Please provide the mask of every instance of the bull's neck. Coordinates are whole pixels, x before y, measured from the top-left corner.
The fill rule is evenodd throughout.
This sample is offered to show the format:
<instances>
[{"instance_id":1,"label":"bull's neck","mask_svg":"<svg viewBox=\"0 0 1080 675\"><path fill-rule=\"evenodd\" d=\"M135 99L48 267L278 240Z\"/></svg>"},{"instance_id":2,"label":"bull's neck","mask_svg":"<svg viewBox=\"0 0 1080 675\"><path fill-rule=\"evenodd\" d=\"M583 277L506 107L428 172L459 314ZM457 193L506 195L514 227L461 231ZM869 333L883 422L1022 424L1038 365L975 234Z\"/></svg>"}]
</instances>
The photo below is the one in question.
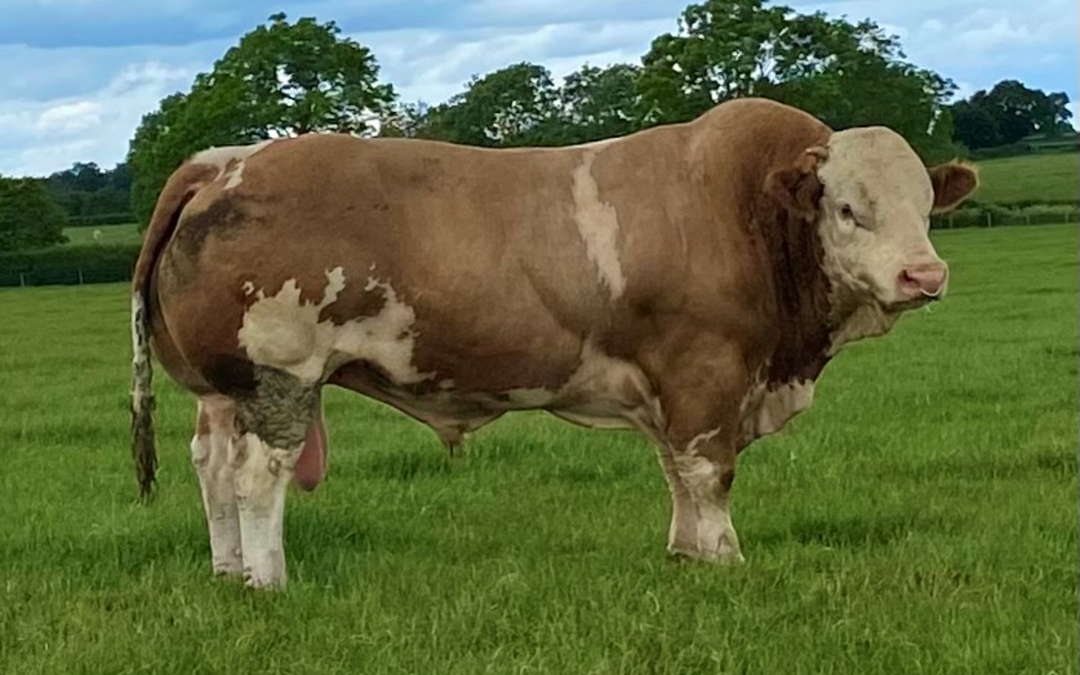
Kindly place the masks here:
<instances>
[{"instance_id":1,"label":"bull's neck","mask_svg":"<svg viewBox=\"0 0 1080 675\"><path fill-rule=\"evenodd\" d=\"M831 334L836 327L836 315L830 304L830 284L823 267L824 252L817 224L784 212L775 212L757 222L765 250L766 264L770 268L775 305L776 345L767 366L767 380L773 384L814 380L830 358Z\"/></svg>"}]
</instances>

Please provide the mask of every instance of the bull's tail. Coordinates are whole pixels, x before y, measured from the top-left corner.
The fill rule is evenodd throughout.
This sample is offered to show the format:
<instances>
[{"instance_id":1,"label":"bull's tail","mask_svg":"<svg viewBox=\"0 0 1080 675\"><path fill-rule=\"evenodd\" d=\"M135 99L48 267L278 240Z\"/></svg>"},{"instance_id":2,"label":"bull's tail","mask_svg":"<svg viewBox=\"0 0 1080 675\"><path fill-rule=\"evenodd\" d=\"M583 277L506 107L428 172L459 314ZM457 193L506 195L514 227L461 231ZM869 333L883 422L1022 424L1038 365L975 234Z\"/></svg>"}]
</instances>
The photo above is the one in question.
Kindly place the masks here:
<instances>
[{"instance_id":1,"label":"bull's tail","mask_svg":"<svg viewBox=\"0 0 1080 675\"><path fill-rule=\"evenodd\" d=\"M131 312L131 326L133 353L133 369L131 399L131 418L132 450L141 500L149 500L155 478L157 463L153 417L154 400L152 382L151 349L149 342L150 329L144 289L135 288L132 295Z\"/></svg>"},{"instance_id":2,"label":"bull's tail","mask_svg":"<svg viewBox=\"0 0 1080 675\"><path fill-rule=\"evenodd\" d=\"M132 452L141 499L145 502L151 497L157 466L157 459L153 418L154 401L152 381L151 347L150 343L152 310L150 280L159 255L175 229L183 208L201 186L208 172L213 173L210 167L185 164L172 175L161 193L150 221L135 269L132 286L131 311L131 331L133 354L133 372L130 410L131 414Z\"/></svg>"}]
</instances>

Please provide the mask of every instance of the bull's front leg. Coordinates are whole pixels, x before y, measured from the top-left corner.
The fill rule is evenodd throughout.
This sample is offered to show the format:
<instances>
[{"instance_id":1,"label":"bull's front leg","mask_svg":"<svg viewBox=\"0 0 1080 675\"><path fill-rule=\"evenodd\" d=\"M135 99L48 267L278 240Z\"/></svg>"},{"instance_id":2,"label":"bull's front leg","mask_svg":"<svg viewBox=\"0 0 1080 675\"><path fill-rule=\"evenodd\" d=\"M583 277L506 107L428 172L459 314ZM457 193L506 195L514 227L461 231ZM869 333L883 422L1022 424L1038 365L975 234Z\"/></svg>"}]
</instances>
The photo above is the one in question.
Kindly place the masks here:
<instances>
[{"instance_id":1,"label":"bull's front leg","mask_svg":"<svg viewBox=\"0 0 1080 675\"><path fill-rule=\"evenodd\" d=\"M659 446L660 458L672 496L672 518L669 534L668 550L675 555L724 563L743 562L738 537L731 518L731 493L734 480L739 433L739 406L746 381L741 357L734 355L722 359L723 349L716 348L707 363L687 362L667 374L661 386L667 393L663 401L666 423L663 433L655 439Z\"/></svg>"},{"instance_id":2,"label":"bull's front leg","mask_svg":"<svg viewBox=\"0 0 1080 675\"><path fill-rule=\"evenodd\" d=\"M684 448L673 450L674 477L681 485L685 493L682 504L676 499L673 511L673 521L669 539L669 551L677 555L724 563L738 563L743 561L738 538L731 516L731 491L735 474L735 451L732 445L708 437L717 430L709 430L700 434Z\"/></svg>"}]
</instances>

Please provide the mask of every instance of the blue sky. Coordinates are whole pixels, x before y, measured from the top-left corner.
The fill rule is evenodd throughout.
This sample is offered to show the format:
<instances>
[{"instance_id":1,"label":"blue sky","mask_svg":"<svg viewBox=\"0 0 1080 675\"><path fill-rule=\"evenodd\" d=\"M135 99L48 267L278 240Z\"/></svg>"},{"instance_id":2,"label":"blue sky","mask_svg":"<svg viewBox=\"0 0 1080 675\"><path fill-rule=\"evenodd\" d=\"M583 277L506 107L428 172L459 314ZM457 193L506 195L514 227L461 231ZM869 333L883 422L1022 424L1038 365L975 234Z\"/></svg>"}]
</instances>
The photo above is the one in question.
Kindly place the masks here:
<instances>
[{"instance_id":1,"label":"blue sky","mask_svg":"<svg viewBox=\"0 0 1080 675\"><path fill-rule=\"evenodd\" d=\"M68 167L75 161L93 161L107 167L121 161L139 118L170 92L187 89L196 73L207 69L237 38L276 11L337 21L345 33L371 47L382 68L382 79L392 82L405 99L438 103L460 90L469 77L522 60L541 63L559 77L586 63L637 62L655 35L675 30L676 18L689 0L461 0L281 0L275 4L235 0L0 0L0 150L0 174L40 175ZM909 59L955 80L966 94L1006 78L1016 78L1041 89L1067 92L1074 101L1078 98L1078 10L1076 0L834 0L830 2L791 0L785 3L802 11L820 10L854 19L870 17L901 37Z\"/></svg>"}]
</instances>

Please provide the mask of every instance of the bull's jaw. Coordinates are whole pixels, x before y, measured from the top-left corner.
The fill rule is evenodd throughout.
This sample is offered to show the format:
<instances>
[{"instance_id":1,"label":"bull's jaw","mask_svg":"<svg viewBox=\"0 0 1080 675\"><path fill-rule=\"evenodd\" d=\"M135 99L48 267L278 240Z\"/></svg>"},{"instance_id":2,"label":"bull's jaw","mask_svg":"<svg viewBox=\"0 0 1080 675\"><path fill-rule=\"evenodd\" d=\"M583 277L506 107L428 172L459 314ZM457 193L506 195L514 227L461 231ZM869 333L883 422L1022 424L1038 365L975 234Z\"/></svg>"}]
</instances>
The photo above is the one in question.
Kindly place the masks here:
<instances>
[{"instance_id":1,"label":"bull's jaw","mask_svg":"<svg viewBox=\"0 0 1080 675\"><path fill-rule=\"evenodd\" d=\"M877 300L858 305L854 310L837 320L836 327L830 334L830 344L827 354L832 357L846 344L867 338L885 335L893 327L900 316L902 312L886 310Z\"/></svg>"}]
</instances>

